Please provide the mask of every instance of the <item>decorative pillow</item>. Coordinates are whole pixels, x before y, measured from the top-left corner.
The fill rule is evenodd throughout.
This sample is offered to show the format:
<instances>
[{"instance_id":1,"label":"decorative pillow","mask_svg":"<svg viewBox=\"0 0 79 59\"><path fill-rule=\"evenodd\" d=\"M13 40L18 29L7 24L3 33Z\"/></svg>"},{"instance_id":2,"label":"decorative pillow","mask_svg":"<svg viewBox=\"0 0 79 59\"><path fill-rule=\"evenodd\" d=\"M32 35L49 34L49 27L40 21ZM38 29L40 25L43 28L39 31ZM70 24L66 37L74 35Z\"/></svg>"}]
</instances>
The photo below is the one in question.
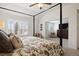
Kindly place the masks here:
<instances>
[{"instance_id":1,"label":"decorative pillow","mask_svg":"<svg viewBox=\"0 0 79 59\"><path fill-rule=\"evenodd\" d=\"M23 47L23 44L20 38L14 35L15 36L12 36L10 40L12 44L15 49Z\"/></svg>"},{"instance_id":2,"label":"decorative pillow","mask_svg":"<svg viewBox=\"0 0 79 59\"><path fill-rule=\"evenodd\" d=\"M9 52L13 51L13 47L10 41L9 42L9 37L2 31L0 31L0 52Z\"/></svg>"}]
</instances>

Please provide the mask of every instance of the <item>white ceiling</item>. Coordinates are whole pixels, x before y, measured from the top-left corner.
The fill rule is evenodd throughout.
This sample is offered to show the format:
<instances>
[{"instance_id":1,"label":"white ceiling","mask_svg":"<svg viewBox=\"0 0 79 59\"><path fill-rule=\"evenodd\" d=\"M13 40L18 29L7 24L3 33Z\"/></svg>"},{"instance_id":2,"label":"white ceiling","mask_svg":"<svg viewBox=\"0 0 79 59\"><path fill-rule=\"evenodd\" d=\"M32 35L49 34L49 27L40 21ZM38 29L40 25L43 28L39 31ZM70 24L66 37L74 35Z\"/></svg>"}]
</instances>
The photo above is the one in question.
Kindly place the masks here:
<instances>
[{"instance_id":1,"label":"white ceiling","mask_svg":"<svg viewBox=\"0 0 79 59\"><path fill-rule=\"evenodd\" d=\"M49 5L42 7L44 8L40 10L38 7L30 7L28 6L34 3L0 3L0 7L4 7L10 9L18 11L32 15L34 15L40 13L40 12L49 8L54 5L56 4L54 3L51 4L53 5Z\"/></svg>"}]
</instances>

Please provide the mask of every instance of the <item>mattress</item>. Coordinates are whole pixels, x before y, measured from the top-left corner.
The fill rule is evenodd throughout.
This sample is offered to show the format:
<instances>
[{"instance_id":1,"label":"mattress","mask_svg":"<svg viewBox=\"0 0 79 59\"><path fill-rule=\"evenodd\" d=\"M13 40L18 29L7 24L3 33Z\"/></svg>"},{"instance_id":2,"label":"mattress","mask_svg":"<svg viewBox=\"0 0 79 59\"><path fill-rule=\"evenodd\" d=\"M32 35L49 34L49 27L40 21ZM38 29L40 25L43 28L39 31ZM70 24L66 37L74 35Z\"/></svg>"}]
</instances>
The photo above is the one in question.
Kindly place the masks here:
<instances>
[{"instance_id":1,"label":"mattress","mask_svg":"<svg viewBox=\"0 0 79 59\"><path fill-rule=\"evenodd\" d=\"M7 56L11 55L9 56L60 56L64 55L64 52L62 47L57 43L51 40L42 39L37 37L20 37L23 43L24 47L22 48L16 49L12 52L14 53L0 54L0 55L4 55L5 56L6 55Z\"/></svg>"}]
</instances>

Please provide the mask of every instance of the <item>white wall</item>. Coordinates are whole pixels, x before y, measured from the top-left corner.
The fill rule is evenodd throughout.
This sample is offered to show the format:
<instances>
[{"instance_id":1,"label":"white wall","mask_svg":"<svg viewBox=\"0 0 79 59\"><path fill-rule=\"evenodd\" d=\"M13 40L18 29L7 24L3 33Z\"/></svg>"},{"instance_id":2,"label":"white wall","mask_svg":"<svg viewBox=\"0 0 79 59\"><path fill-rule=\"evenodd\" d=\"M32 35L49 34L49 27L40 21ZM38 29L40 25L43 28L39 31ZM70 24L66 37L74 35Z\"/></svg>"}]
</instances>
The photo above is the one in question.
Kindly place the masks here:
<instances>
[{"instance_id":1,"label":"white wall","mask_svg":"<svg viewBox=\"0 0 79 59\"><path fill-rule=\"evenodd\" d=\"M8 21L19 22L25 22L25 23L29 22L29 30L28 28L29 34L27 35L32 35L33 33L33 28L32 24L33 26L32 17L30 16L24 15L13 12L4 10L2 9L0 9L0 20L4 20L6 24L5 23L5 28L2 29L5 30L8 34L7 23Z\"/></svg>"},{"instance_id":2,"label":"white wall","mask_svg":"<svg viewBox=\"0 0 79 59\"><path fill-rule=\"evenodd\" d=\"M63 18L68 18L68 22L69 22L69 39L67 41L68 42L68 48L73 48L73 49L77 49L77 9L79 9L79 4L65 4L63 5ZM59 6L48 11L47 12L43 13L43 15L41 14L37 16L40 17L40 23L39 24L41 24L42 23L43 24L43 31L42 31L43 36L45 36L45 22L50 21L50 20L56 20L56 19L59 19ZM41 17L42 15L43 17ZM37 28L39 27L37 26ZM44 16L43 15L44 15ZM40 32L40 31L39 31Z\"/></svg>"}]
</instances>

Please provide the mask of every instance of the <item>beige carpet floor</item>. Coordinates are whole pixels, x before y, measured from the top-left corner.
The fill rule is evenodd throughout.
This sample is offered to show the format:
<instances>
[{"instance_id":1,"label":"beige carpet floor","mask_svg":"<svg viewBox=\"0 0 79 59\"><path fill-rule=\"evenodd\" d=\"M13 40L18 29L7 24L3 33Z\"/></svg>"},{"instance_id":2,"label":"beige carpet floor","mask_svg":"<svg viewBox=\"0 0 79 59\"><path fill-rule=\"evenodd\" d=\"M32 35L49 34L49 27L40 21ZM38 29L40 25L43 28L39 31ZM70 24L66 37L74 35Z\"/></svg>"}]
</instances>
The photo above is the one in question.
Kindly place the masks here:
<instances>
[{"instance_id":1,"label":"beige carpet floor","mask_svg":"<svg viewBox=\"0 0 79 59\"><path fill-rule=\"evenodd\" d=\"M75 50L76 49L66 49L68 48L64 49L64 56L79 56L79 49Z\"/></svg>"}]
</instances>

